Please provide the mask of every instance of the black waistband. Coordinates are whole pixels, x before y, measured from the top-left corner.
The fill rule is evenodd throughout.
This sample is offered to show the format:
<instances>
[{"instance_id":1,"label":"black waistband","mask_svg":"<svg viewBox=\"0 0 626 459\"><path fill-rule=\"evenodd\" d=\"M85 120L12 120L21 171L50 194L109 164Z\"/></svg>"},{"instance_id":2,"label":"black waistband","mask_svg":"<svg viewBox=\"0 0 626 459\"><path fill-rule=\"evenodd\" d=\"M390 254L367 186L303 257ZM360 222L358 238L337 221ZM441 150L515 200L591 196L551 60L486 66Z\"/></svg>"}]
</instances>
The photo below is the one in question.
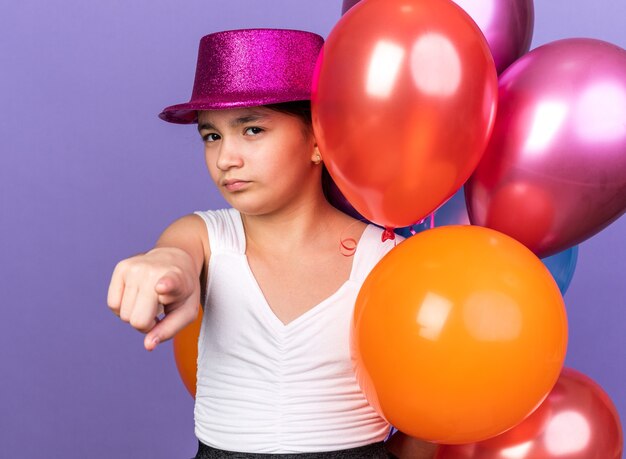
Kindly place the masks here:
<instances>
[{"instance_id":1,"label":"black waistband","mask_svg":"<svg viewBox=\"0 0 626 459\"><path fill-rule=\"evenodd\" d=\"M325 452L307 453L271 454L257 453L248 453L228 451L219 449L206 445L199 441L199 446L198 451L194 459L387 459L394 456L387 453L383 441L359 447L341 450Z\"/></svg>"}]
</instances>

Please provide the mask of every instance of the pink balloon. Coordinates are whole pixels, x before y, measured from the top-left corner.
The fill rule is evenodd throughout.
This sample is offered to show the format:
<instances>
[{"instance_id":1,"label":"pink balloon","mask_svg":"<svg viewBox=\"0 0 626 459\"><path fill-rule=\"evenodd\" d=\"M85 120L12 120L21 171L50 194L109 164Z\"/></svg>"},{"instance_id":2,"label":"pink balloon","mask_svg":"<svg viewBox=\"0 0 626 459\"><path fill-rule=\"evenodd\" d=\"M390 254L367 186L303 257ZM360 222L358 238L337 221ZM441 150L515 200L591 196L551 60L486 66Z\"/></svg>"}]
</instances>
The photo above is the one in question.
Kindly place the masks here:
<instances>
[{"instance_id":1,"label":"pink balloon","mask_svg":"<svg viewBox=\"0 0 626 459\"><path fill-rule=\"evenodd\" d=\"M495 127L485 155L465 188L471 223L489 227L514 237L542 257L557 253L581 242L598 232L622 215L626 209L626 51L612 44L594 39L565 39L539 47L518 60L499 79L499 104Z\"/></svg>"},{"instance_id":2,"label":"pink balloon","mask_svg":"<svg viewBox=\"0 0 626 459\"><path fill-rule=\"evenodd\" d=\"M501 459L505 458L526 459L621 459L623 447L623 434L617 411L611 400L598 384L583 374L573 369L564 368L555 386L546 399L534 413L517 426L503 434L482 442L464 445L440 446L435 459Z\"/></svg>"},{"instance_id":3,"label":"pink balloon","mask_svg":"<svg viewBox=\"0 0 626 459\"><path fill-rule=\"evenodd\" d=\"M533 34L534 20L534 5L532 0L453 0L469 14L479 27L487 40L495 62L498 74L502 73L510 65L529 50ZM361 0L343 0L342 13L343 15Z\"/></svg>"}]
</instances>

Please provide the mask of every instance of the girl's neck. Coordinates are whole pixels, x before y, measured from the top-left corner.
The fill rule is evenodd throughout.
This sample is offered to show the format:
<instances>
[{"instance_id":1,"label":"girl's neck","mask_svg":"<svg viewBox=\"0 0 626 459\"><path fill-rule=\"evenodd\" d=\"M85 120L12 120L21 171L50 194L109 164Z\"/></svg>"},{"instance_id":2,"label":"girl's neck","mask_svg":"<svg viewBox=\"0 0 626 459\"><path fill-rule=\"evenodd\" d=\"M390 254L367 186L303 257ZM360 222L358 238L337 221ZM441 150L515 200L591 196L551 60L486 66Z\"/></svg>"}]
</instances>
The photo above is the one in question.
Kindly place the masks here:
<instances>
[{"instance_id":1,"label":"girl's neck","mask_svg":"<svg viewBox=\"0 0 626 459\"><path fill-rule=\"evenodd\" d=\"M336 239L343 228L351 219L331 206L322 195L313 200L288 207L273 213L261 215L250 215L242 214L242 218L248 247L256 251L263 251L270 250L275 254L296 252L305 247L314 248L320 244L325 244L329 238Z\"/></svg>"}]
</instances>

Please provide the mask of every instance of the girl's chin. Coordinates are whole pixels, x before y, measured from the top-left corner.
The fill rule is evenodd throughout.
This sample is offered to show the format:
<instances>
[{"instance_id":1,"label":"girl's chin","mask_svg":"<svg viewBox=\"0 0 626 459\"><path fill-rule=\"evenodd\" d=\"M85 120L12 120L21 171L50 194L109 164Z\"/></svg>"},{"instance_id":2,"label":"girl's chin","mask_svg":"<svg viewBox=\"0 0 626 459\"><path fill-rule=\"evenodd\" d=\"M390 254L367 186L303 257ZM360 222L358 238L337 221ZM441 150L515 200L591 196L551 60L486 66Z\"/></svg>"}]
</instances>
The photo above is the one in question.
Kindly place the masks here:
<instances>
[{"instance_id":1,"label":"girl's chin","mask_svg":"<svg viewBox=\"0 0 626 459\"><path fill-rule=\"evenodd\" d=\"M280 211L279 207L260 204L254 205L256 204L248 203L236 202L234 199L228 202L233 208L239 211L242 215L251 216L262 216L266 215L275 214Z\"/></svg>"},{"instance_id":2,"label":"girl's chin","mask_svg":"<svg viewBox=\"0 0 626 459\"><path fill-rule=\"evenodd\" d=\"M222 193L223 197L231 207L246 215L255 216L274 214L278 212L282 209L290 208L294 206L293 199L294 193L286 193L282 195L279 193L272 193L269 195L260 193L256 190L253 192L248 190L238 193Z\"/></svg>"},{"instance_id":3,"label":"girl's chin","mask_svg":"<svg viewBox=\"0 0 626 459\"><path fill-rule=\"evenodd\" d=\"M270 206L256 199L250 199L252 196L244 196L243 193L239 194L230 194L228 193L223 196L229 205L243 214L250 215L262 215L268 212Z\"/></svg>"}]
</instances>

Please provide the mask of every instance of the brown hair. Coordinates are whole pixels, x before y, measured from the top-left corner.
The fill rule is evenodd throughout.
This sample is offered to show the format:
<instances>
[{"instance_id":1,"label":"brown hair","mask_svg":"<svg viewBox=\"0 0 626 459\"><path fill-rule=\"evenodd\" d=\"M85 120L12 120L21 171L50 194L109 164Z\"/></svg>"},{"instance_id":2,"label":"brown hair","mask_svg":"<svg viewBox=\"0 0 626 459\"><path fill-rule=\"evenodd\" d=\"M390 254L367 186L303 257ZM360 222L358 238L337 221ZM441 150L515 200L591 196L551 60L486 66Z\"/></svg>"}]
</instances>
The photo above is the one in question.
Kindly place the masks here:
<instances>
[{"instance_id":1,"label":"brown hair","mask_svg":"<svg viewBox=\"0 0 626 459\"><path fill-rule=\"evenodd\" d=\"M309 100L304 100L300 101L295 101L265 105L266 108L276 111L292 115L300 118L305 125L310 129L312 127L311 104Z\"/></svg>"}]
</instances>

